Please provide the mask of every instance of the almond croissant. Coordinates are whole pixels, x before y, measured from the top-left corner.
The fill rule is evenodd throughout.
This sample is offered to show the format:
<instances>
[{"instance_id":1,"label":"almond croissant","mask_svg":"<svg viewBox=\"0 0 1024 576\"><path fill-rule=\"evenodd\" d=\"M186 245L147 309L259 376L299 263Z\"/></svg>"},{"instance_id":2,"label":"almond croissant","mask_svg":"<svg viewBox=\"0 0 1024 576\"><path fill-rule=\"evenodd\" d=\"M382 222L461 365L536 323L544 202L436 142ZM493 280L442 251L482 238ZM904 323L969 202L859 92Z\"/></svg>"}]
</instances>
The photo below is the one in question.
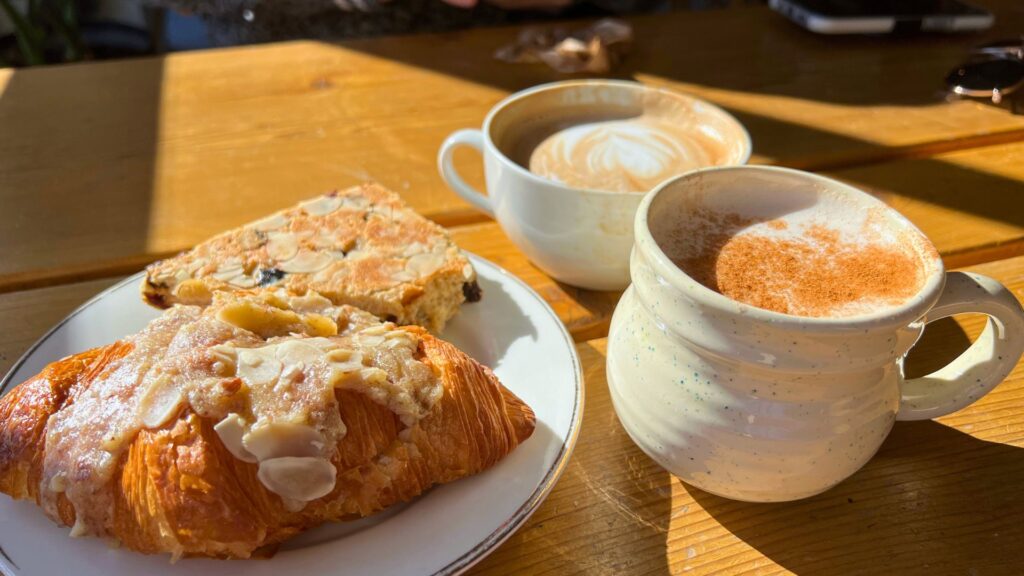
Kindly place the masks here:
<instances>
[{"instance_id":1,"label":"almond croissant","mask_svg":"<svg viewBox=\"0 0 1024 576\"><path fill-rule=\"evenodd\" d=\"M435 485L475 474L495 464L531 435L536 421L530 408L502 386L492 373L453 346L416 327L396 328L352 307L335 307L323 297L243 292L218 294L210 308L175 306L140 333L116 343L59 360L0 399L0 490L16 499L33 499L54 520L72 527L72 535L104 536L143 553L242 558L268 551L288 537L324 522L362 517L413 498Z\"/></svg>"}]
</instances>

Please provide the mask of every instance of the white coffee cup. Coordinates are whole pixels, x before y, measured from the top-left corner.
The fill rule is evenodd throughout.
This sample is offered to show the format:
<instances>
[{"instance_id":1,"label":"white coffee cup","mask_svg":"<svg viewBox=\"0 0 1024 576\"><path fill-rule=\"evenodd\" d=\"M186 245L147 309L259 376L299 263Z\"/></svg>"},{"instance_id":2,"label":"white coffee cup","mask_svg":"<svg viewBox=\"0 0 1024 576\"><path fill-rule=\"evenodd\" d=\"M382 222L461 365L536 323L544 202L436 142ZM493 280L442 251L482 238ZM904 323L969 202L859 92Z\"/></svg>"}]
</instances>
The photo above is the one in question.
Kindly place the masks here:
<instances>
[{"instance_id":1,"label":"white coffee cup","mask_svg":"<svg viewBox=\"0 0 1024 576\"><path fill-rule=\"evenodd\" d=\"M1024 310L1010 291L992 278L965 272L946 273L935 249L909 221L871 196L845 184L820 176L789 169L747 166L699 170L668 181L644 197L635 219L636 243L631 259L632 283L615 310L610 329L607 356L607 378L615 410L626 431L645 452L680 479L712 493L739 500L763 502L794 500L823 492L856 472L875 454L896 420L930 419L949 414L971 404L1000 383L1016 365L1024 351ZM724 204L773 218L819 210L823 197L842 198L857 214L874 215L873 226L917 252L921 284L907 299L854 316L803 317L779 313L738 302L700 284L670 258L665 250L678 223ZM964 312L989 315L988 326L964 354L931 375L904 380L901 362L928 322Z\"/></svg>"},{"instance_id":2,"label":"white coffee cup","mask_svg":"<svg viewBox=\"0 0 1024 576\"><path fill-rule=\"evenodd\" d=\"M629 111L653 95L676 100L687 111L681 120L721 140L724 146L720 164L745 164L752 150L749 135L736 119L718 107L698 99L634 82L605 80L581 80L546 84L516 93L498 103L487 115L482 130L461 130L452 134L441 146L438 160L441 177L458 195L497 220L511 240L544 272L556 279L572 285L599 290L623 289L629 282L629 255L633 242L633 218L643 196L642 192L616 192L576 188L536 175L510 158L509 148L518 144L508 136L540 115L557 116L584 107L607 106ZM464 144L483 153L487 196L472 188L460 177L453 164L453 151Z\"/></svg>"}]
</instances>

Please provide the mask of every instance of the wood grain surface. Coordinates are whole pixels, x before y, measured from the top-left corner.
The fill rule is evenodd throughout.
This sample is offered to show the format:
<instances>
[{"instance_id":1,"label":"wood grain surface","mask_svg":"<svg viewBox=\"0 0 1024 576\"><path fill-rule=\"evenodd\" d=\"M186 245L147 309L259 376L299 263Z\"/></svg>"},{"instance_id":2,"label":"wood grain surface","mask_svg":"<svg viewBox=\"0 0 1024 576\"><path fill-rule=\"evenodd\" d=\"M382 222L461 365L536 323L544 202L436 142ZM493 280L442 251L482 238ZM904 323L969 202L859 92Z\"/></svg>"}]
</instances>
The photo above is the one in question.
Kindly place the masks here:
<instances>
[{"instance_id":1,"label":"wood grain surface","mask_svg":"<svg viewBox=\"0 0 1024 576\"><path fill-rule=\"evenodd\" d=\"M105 279L18 292L0 294L0 324L3 328L0 332L0 374L5 375L13 365L32 344L72 311L103 290L117 282L120 278Z\"/></svg>"},{"instance_id":2,"label":"wood grain surface","mask_svg":"<svg viewBox=\"0 0 1024 576\"><path fill-rule=\"evenodd\" d=\"M825 173L874 193L912 220L931 238L951 268L1024 254L1024 142L975 148L923 158L915 158L832 171ZM169 252L145 251L96 261L96 253L115 254L130 243L131 233L120 237L111 229L100 225L79 235L54 234L50 226L0 227L0 245L13 247L0 260L0 292L133 272ZM575 314L586 314L585 310L604 310L617 299L553 283L527 262L491 220L481 224L455 227L456 242L537 281L535 289L560 291L581 307L576 311L566 310L566 318L572 318L570 327L587 338L601 335L597 332L582 332L592 320ZM43 197L19 199L31 207L25 221L71 218ZM219 221L221 229L238 224L235 214L211 208L204 216L214 227ZM120 213L118 207L95 208L97 221ZM188 240L195 243L206 238L194 231ZM0 210L0 220L13 217L11 212ZM565 300L551 294L553 304Z\"/></svg>"},{"instance_id":3,"label":"wood grain surface","mask_svg":"<svg viewBox=\"0 0 1024 576\"><path fill-rule=\"evenodd\" d=\"M123 273L315 193L374 179L399 192L420 212L447 225L475 222L484 219L443 186L435 167L435 154L444 137L455 129L478 126L489 108L509 92L564 77L542 66L500 64L491 58L494 49L515 37L518 28L490 28L455 33L327 44L302 42L175 54L167 57L0 71L0 247L0 292ZM1004 36L1024 27L1024 13L1016 2L995 2L998 26L986 35L923 36L899 38L830 38L809 34L760 6L632 17L637 39L632 53L614 75L670 87L710 99L738 115L752 133L756 160L820 170L1024 139L1024 118L978 102L945 102L938 93L944 73L982 38ZM473 183L482 183L480 158L464 150L457 162Z\"/></svg>"},{"instance_id":4,"label":"wood grain surface","mask_svg":"<svg viewBox=\"0 0 1024 576\"><path fill-rule=\"evenodd\" d=\"M936 245L948 267L957 267L1024 254L1024 142L945 153L928 158L908 159L834 171L827 174L874 193L917 225Z\"/></svg>"}]
</instances>

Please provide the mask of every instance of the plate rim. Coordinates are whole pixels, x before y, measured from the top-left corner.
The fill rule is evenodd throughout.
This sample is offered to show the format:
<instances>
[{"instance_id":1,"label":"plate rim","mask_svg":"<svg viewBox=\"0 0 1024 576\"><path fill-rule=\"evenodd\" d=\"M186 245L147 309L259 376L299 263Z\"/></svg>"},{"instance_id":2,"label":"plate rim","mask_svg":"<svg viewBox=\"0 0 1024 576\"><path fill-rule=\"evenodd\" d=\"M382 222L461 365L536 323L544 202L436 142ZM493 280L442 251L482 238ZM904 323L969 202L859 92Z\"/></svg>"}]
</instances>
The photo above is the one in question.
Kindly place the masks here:
<instances>
[{"instance_id":1,"label":"plate rim","mask_svg":"<svg viewBox=\"0 0 1024 576\"><path fill-rule=\"evenodd\" d=\"M472 252L461 250L475 263L483 263L495 269L501 276L516 283L540 303L542 308L555 323L569 350L574 376L575 395L570 424L566 437L557 456L538 485L530 495L508 519L468 550L434 573L430 576L452 576L466 571L503 543L525 523L545 499L564 472L574 450L581 430L585 395L585 386L581 363L576 348L576 344L567 328L548 303L527 283L501 266ZM36 350L70 320L112 292L143 278L145 269L127 277L93 296L54 325L27 349L0 380L0 397L5 395L14 375ZM20 570L0 545L0 572L7 573L9 565L15 569L14 575Z\"/></svg>"}]
</instances>

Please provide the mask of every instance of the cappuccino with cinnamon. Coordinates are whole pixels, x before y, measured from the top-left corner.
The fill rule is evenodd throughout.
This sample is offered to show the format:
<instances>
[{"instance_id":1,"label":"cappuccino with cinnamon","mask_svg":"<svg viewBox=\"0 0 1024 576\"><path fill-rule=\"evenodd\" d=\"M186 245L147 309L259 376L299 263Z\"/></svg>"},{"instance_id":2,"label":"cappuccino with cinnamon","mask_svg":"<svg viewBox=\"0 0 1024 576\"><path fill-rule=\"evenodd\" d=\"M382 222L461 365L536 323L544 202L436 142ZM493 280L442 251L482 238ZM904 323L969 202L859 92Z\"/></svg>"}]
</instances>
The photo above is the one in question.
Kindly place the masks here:
<instances>
[{"instance_id":1,"label":"cappuccino with cinnamon","mask_svg":"<svg viewBox=\"0 0 1024 576\"><path fill-rule=\"evenodd\" d=\"M652 234L668 258L690 277L709 288L736 301L772 311L804 317L851 317L897 308L918 294L940 261L934 247L917 229L907 225L889 208L882 205L866 207L854 204L838 194L782 189L766 181L763 187L704 193L698 188L701 178L696 176L688 196L675 199L682 211L662 215L650 223Z\"/></svg>"}]
</instances>

